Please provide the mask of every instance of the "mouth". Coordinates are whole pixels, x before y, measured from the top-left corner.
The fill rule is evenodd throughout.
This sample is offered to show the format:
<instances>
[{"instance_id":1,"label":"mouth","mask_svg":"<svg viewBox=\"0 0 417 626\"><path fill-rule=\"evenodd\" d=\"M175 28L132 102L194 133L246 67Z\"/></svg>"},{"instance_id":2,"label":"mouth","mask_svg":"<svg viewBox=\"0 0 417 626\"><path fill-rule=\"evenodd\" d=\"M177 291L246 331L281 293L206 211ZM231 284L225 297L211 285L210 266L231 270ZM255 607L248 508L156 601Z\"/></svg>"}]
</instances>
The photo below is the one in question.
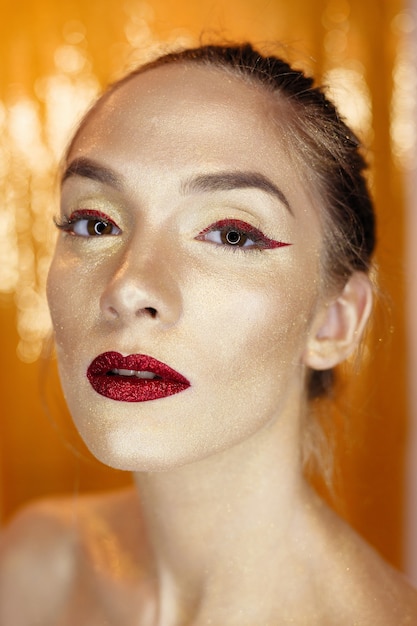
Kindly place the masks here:
<instances>
[{"instance_id":1,"label":"mouth","mask_svg":"<svg viewBox=\"0 0 417 626\"><path fill-rule=\"evenodd\" d=\"M116 352L105 352L94 359L87 370L87 377L94 390L101 395L117 401L130 402L143 402L171 396L185 390L190 386L190 382L182 375L165 364L147 355L132 354L125 357Z\"/></svg>"}]
</instances>

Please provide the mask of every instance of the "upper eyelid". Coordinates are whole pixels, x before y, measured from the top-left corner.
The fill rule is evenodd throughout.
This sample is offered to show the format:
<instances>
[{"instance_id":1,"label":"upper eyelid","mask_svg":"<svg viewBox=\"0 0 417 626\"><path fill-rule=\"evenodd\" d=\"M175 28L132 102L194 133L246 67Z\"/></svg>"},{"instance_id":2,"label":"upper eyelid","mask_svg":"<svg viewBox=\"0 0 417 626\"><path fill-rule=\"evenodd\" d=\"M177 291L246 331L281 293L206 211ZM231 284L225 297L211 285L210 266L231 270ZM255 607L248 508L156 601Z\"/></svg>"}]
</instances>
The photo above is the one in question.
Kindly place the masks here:
<instances>
[{"instance_id":1,"label":"upper eyelid","mask_svg":"<svg viewBox=\"0 0 417 626\"><path fill-rule=\"evenodd\" d=\"M250 238L261 240L260 239L274 241L264 233L259 227L240 219L233 218L231 219L222 219L214 222L202 230L198 235L201 235L218 230L234 229L245 234Z\"/></svg>"},{"instance_id":2,"label":"upper eyelid","mask_svg":"<svg viewBox=\"0 0 417 626\"><path fill-rule=\"evenodd\" d=\"M69 215L65 213L61 216L54 218L54 221L57 226L63 225L61 226L70 225L78 221L93 219L102 220L102 221L111 223L118 227L119 227L116 221L101 211L85 209L72 211Z\"/></svg>"},{"instance_id":3,"label":"upper eyelid","mask_svg":"<svg viewBox=\"0 0 417 626\"><path fill-rule=\"evenodd\" d=\"M252 232L264 236L263 231L258 227L244 220L237 218L233 218L227 219L228 218L215 221L205 228L202 232L206 232L210 230L229 228L234 228L247 232Z\"/></svg>"},{"instance_id":4,"label":"upper eyelid","mask_svg":"<svg viewBox=\"0 0 417 626\"><path fill-rule=\"evenodd\" d=\"M105 221L110 222L116 224L115 220L113 219L103 212L95 209L77 209L70 214L68 219L69 221L79 219L79 220L86 219L96 218L96 219Z\"/></svg>"}]
</instances>

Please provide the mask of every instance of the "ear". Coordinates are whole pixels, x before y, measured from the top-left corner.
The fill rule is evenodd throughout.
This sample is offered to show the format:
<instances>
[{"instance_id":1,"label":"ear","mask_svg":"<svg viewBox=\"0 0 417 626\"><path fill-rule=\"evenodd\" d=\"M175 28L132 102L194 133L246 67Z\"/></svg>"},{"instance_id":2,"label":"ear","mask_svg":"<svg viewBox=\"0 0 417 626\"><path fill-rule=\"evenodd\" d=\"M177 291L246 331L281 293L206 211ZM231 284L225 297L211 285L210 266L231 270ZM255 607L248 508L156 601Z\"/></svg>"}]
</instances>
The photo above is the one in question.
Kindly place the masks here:
<instances>
[{"instance_id":1,"label":"ear","mask_svg":"<svg viewBox=\"0 0 417 626\"><path fill-rule=\"evenodd\" d=\"M303 359L304 364L315 370L321 370L330 369L347 358L355 349L359 343L371 311L372 305L372 288L371 283L367 275L361 272L355 272L350 277L340 295L325 306L316 317Z\"/></svg>"}]
</instances>

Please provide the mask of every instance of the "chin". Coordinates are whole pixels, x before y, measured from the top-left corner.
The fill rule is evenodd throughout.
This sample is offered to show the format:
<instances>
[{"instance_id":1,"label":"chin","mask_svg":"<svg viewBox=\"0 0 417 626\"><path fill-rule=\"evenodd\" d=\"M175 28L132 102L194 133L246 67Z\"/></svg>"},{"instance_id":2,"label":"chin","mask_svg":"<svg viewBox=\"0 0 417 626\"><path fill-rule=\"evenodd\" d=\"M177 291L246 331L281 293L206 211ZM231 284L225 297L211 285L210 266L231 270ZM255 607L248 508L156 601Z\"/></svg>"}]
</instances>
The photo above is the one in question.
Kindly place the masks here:
<instances>
[{"instance_id":1,"label":"chin","mask_svg":"<svg viewBox=\"0 0 417 626\"><path fill-rule=\"evenodd\" d=\"M98 435L97 431L91 433L80 430L81 435L89 450L98 461L114 469L132 472L167 472L203 460L215 454L219 451L211 448L205 450L202 446L197 449L187 450L185 446L178 441L176 446L172 441L168 441L168 437L163 441L144 441L143 437L131 435L128 439L124 434L113 431Z\"/></svg>"}]
</instances>

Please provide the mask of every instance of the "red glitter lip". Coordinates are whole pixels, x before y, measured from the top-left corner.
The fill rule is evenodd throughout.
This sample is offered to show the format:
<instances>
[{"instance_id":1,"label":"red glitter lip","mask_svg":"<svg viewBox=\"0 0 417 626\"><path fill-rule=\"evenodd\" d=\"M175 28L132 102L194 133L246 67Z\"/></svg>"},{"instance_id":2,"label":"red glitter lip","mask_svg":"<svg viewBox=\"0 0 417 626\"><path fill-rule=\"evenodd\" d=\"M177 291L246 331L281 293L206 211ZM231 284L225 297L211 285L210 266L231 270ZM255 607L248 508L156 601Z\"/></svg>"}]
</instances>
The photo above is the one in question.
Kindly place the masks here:
<instances>
[{"instance_id":1,"label":"red glitter lip","mask_svg":"<svg viewBox=\"0 0 417 626\"><path fill-rule=\"evenodd\" d=\"M167 365L147 355L134 354L123 357L120 353L111 351L101 354L94 359L87 370L87 377L94 390L101 395L117 401L130 402L143 402L163 398L183 391L189 387L190 383L187 379ZM118 373L117 370L128 370L138 372L138 374L128 375ZM141 377L154 375L154 379Z\"/></svg>"}]
</instances>

